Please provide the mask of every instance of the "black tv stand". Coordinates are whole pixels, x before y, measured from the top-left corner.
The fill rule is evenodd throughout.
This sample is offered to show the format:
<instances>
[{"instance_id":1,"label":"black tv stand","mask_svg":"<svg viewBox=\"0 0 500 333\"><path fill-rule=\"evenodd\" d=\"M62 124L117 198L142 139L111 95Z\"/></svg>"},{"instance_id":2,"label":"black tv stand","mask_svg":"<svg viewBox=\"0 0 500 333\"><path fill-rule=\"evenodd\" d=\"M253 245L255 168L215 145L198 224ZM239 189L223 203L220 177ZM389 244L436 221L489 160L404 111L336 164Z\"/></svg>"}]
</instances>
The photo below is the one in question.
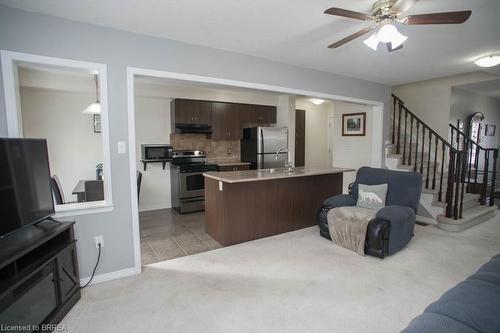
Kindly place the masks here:
<instances>
[{"instance_id":1,"label":"black tv stand","mask_svg":"<svg viewBox=\"0 0 500 333\"><path fill-rule=\"evenodd\" d=\"M34 225L19 230L0 240L0 324L7 325L29 327L22 332L51 332L55 327L42 326L48 324L57 324L80 298L80 287L76 249L76 241L73 228L75 222L62 222L52 219L46 219Z\"/></svg>"}]
</instances>

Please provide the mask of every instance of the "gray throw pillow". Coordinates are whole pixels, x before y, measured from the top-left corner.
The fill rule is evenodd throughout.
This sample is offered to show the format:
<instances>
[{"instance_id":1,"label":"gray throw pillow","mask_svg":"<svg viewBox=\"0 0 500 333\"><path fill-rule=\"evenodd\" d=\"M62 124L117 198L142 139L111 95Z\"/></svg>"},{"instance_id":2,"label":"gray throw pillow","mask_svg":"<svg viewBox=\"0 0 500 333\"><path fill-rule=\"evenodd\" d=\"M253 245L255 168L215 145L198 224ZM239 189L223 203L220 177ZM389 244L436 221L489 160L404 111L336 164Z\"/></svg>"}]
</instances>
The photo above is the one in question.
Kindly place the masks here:
<instances>
[{"instance_id":1,"label":"gray throw pillow","mask_svg":"<svg viewBox=\"0 0 500 333\"><path fill-rule=\"evenodd\" d=\"M357 206L366 208L374 210L379 210L385 206L388 184L371 185L358 184L358 195Z\"/></svg>"}]
</instances>

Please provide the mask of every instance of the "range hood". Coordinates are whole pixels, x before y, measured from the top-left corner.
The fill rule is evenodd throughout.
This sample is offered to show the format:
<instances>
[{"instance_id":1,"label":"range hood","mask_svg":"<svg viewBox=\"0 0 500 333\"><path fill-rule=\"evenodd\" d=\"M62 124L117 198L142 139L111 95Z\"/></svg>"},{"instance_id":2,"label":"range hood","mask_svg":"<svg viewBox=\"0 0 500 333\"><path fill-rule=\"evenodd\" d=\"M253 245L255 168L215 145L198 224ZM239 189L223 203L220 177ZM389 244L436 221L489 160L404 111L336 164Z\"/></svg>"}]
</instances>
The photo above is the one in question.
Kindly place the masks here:
<instances>
[{"instance_id":1,"label":"range hood","mask_svg":"<svg viewBox=\"0 0 500 333\"><path fill-rule=\"evenodd\" d=\"M175 125L175 132L180 134L187 133L197 133L208 134L212 133L212 129L210 125L206 124L179 124L179 123Z\"/></svg>"}]
</instances>

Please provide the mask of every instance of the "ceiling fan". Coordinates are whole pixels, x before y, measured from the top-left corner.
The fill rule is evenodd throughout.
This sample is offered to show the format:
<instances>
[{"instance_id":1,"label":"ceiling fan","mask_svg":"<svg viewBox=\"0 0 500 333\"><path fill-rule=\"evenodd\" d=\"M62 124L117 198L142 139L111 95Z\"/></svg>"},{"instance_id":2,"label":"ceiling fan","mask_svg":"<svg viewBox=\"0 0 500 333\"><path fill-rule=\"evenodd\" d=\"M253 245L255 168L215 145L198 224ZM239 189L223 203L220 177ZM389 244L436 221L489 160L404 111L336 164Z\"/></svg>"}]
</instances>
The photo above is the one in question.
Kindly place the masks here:
<instances>
[{"instance_id":1,"label":"ceiling fan","mask_svg":"<svg viewBox=\"0 0 500 333\"><path fill-rule=\"evenodd\" d=\"M389 52L391 52L402 48L407 36L402 35L392 23L397 22L407 25L444 24L461 24L468 20L472 13L470 10L449 12L424 14L401 16L420 0L379 0L372 6L372 14L367 14L334 7L328 9L323 12L326 14L366 21L373 21L374 25L363 29L328 46L328 48L337 48L359 37L378 29L378 30L363 42L375 51L380 42L385 43Z\"/></svg>"}]
</instances>

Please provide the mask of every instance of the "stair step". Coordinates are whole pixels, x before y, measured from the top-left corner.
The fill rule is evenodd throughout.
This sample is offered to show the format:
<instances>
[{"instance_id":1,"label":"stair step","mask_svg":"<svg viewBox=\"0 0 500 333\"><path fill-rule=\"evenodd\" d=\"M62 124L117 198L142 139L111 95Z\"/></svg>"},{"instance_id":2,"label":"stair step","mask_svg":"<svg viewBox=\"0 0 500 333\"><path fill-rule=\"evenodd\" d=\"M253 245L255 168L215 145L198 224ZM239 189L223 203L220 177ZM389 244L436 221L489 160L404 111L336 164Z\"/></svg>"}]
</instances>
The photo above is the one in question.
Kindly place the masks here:
<instances>
[{"instance_id":1,"label":"stair step","mask_svg":"<svg viewBox=\"0 0 500 333\"><path fill-rule=\"evenodd\" d=\"M469 209L480 205L479 200L480 196L479 194L465 193L464 192L463 209L464 210ZM432 205L438 207L446 207L446 202L442 201L438 201L436 200L432 202ZM444 201L444 196L443 199Z\"/></svg>"},{"instance_id":2,"label":"stair step","mask_svg":"<svg viewBox=\"0 0 500 333\"><path fill-rule=\"evenodd\" d=\"M497 208L495 204L494 206L479 206L468 209L463 211L463 217L456 220L452 218L448 218L443 215L437 215L438 227L446 231L457 232L462 231L487 220L495 216Z\"/></svg>"}]
</instances>

